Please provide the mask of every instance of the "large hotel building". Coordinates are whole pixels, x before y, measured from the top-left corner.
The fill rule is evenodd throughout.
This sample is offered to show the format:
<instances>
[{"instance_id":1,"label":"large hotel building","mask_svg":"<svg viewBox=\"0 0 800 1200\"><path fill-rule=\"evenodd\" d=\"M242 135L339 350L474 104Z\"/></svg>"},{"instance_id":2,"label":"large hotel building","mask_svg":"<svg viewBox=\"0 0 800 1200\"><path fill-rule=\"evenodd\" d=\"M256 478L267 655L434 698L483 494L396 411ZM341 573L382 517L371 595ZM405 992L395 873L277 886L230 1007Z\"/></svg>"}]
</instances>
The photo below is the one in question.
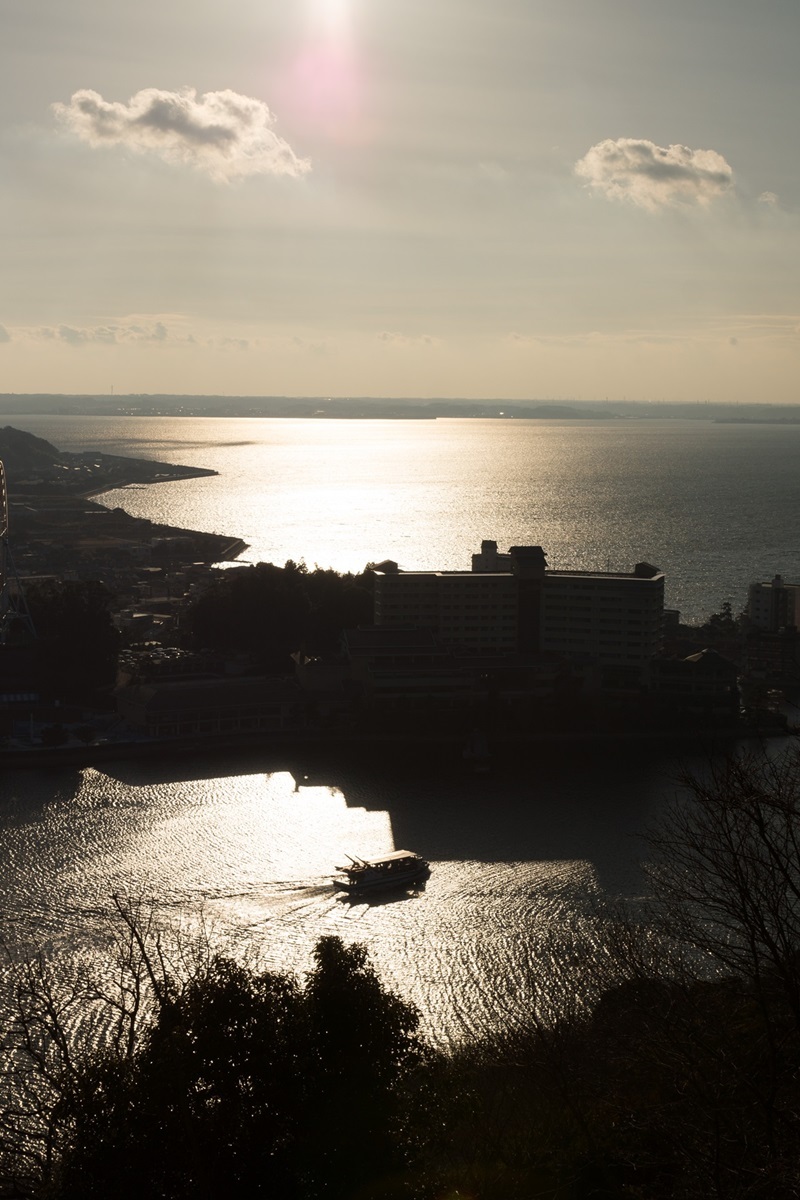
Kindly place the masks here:
<instances>
[{"instance_id":1,"label":"large hotel building","mask_svg":"<svg viewBox=\"0 0 800 1200\"><path fill-rule=\"evenodd\" d=\"M548 652L573 661L642 669L662 648L664 614L664 575L656 568L641 562L629 573L548 569L543 549L538 546L514 546L507 554L498 553L496 541L483 541L480 553L472 556L472 571L404 571L388 561L375 568L375 625L380 626L411 626L433 630L440 642L458 652L497 655L535 655Z\"/></svg>"}]
</instances>

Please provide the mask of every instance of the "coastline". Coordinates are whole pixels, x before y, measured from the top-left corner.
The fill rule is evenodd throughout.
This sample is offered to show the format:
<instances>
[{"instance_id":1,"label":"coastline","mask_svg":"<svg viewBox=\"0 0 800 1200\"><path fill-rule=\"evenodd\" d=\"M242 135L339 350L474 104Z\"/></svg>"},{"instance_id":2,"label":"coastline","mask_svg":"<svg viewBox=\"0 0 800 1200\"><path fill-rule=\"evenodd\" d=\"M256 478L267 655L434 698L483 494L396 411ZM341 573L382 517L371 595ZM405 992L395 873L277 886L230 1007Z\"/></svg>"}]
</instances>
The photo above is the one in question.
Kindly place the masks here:
<instances>
[{"instance_id":1,"label":"coastline","mask_svg":"<svg viewBox=\"0 0 800 1200\"><path fill-rule=\"evenodd\" d=\"M215 476L220 473L214 469L89 450L63 451L38 435L8 426L0 429L0 457L3 463L10 521L15 539L29 550L25 574L56 574L63 565L65 550L89 561L104 558L106 565L120 559L120 550L126 543L145 544L155 537L180 538L193 544L184 547L188 561L203 559L211 563L232 560L248 547L242 538L158 524L130 515L123 506L109 507L96 499L113 490Z\"/></svg>"},{"instance_id":2,"label":"coastline","mask_svg":"<svg viewBox=\"0 0 800 1200\"><path fill-rule=\"evenodd\" d=\"M137 486L151 486L159 483L178 482L189 479L218 476L219 472L213 469L165 464L146 459L126 459L121 456L101 455L102 460L112 459L120 463L134 463L138 466L161 468L149 479L133 473L131 478L124 477L80 493L80 497L101 512L111 511L104 505L96 503L95 498L109 492ZM219 534L165 525L150 524L151 530L163 531L166 536L210 539L219 544L217 556L210 561L217 562L232 562L249 547L243 539L224 534ZM140 519L121 509L127 519L138 524Z\"/></svg>"},{"instance_id":3,"label":"coastline","mask_svg":"<svg viewBox=\"0 0 800 1200\"><path fill-rule=\"evenodd\" d=\"M88 499L111 491L140 486L151 486L158 483L177 482L188 479L214 476L218 476L219 472L213 469L203 468L177 467L170 464L166 464L168 471L158 472L156 477L148 479L139 477L121 478L78 493L80 497ZM149 465L154 460L130 460Z\"/></svg>"},{"instance_id":4,"label":"coastline","mask_svg":"<svg viewBox=\"0 0 800 1200\"><path fill-rule=\"evenodd\" d=\"M281 758L293 757L301 752L333 754L338 758L373 753L383 760L399 753L405 762L410 751L422 762L429 758L466 774L474 774L474 767L463 758L463 737L419 734L366 734L299 730L272 736L262 734L233 734L217 738L202 738L192 735L165 740L124 740L56 747L0 748L0 766L13 769L91 768L107 762L144 759L179 759L199 754L222 757L232 752ZM549 747L600 748L614 749L659 748L669 745L718 750L742 741L798 737L797 732L766 726L690 729L676 729L615 733L573 731L518 737L499 736L491 740L489 773L504 765L526 765L530 755Z\"/></svg>"}]
</instances>

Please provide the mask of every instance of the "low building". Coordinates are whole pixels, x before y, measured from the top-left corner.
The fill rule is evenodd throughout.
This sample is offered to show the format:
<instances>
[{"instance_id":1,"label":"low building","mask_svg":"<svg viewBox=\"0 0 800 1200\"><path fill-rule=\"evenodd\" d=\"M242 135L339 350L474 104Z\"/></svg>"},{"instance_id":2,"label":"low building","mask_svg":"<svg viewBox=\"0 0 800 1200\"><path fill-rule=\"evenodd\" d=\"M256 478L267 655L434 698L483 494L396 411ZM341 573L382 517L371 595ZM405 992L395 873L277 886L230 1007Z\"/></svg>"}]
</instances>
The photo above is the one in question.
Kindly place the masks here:
<instances>
[{"instance_id":1,"label":"low building","mask_svg":"<svg viewBox=\"0 0 800 1200\"><path fill-rule=\"evenodd\" d=\"M800 622L800 584L790 584L785 582L780 574L776 574L771 581L752 582L748 590L747 614L751 625L766 632L775 633L782 629L796 628Z\"/></svg>"},{"instance_id":2,"label":"low building","mask_svg":"<svg viewBox=\"0 0 800 1200\"><path fill-rule=\"evenodd\" d=\"M750 630L743 641L743 673L751 680L759 680L771 686L782 687L796 687L800 682L800 634L795 626L771 632L759 629Z\"/></svg>"}]
</instances>

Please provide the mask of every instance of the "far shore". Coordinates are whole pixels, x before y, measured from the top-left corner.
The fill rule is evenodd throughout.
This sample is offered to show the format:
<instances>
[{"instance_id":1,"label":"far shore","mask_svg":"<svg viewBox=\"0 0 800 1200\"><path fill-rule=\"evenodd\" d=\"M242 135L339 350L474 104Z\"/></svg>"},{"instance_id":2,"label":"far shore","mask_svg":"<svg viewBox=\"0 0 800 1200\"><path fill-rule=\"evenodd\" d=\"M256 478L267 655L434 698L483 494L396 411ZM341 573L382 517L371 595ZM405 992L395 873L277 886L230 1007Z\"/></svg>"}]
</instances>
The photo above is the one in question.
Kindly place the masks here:
<instances>
[{"instance_id":1,"label":"far shore","mask_svg":"<svg viewBox=\"0 0 800 1200\"><path fill-rule=\"evenodd\" d=\"M178 482L188 479L215 476L219 474L216 470L201 468L177 468L170 465L167 471L159 472L156 477L150 479L136 478L124 478L102 486L88 489L77 494L82 498L90 499L108 492L134 487L148 487L159 483ZM154 460L135 460L142 463L150 463Z\"/></svg>"}]
</instances>

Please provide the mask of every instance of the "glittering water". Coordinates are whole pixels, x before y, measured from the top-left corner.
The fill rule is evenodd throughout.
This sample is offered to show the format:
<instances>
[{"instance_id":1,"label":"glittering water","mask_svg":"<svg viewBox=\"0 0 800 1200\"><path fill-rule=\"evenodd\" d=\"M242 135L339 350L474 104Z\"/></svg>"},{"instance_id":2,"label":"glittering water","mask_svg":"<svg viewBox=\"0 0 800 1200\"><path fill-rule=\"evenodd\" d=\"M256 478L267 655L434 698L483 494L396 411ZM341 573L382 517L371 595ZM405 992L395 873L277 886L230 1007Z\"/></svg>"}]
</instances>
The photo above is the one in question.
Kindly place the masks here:
<instances>
[{"instance_id":1,"label":"glittering water","mask_svg":"<svg viewBox=\"0 0 800 1200\"><path fill-rule=\"evenodd\" d=\"M151 898L165 911L204 917L214 931L276 970L305 971L316 939L326 933L365 943L386 982L421 1008L429 1035L446 1042L520 1015L529 1003L545 1004L559 988L579 986L582 965L575 962L574 944L591 951L593 902L603 892L635 894L639 886L640 833L662 805L671 760L634 756L619 770L617 755L572 751L569 756L550 753L525 771L503 771L484 779L461 773L460 763L420 774L412 765L390 768L322 766L276 771L274 763L201 760L190 764L119 763L99 771L6 773L0 815L0 907L6 934L42 939L54 949L71 949L93 939L114 891ZM355 901L333 892L329 873L347 854L376 855L397 847L415 848L430 857L433 871L425 886L412 894Z\"/></svg>"},{"instance_id":2,"label":"glittering water","mask_svg":"<svg viewBox=\"0 0 800 1200\"><path fill-rule=\"evenodd\" d=\"M676 755L555 746L533 751L527 769L478 779L461 773L460 764L325 767L235 759L173 765L134 763L76 772L6 772L0 781L0 917L7 936L32 937L71 954L94 944L113 890L148 896L177 915L203 913L216 929L275 969L305 971L315 939L328 932L366 944L385 981L419 1005L429 1034L444 1042L504 1021L558 992L578 988L593 946L592 910L596 896L638 893L641 832L668 801ZM668 601L695 620L727 598L741 606L750 579L776 573L800 579L798 427L725 426L696 422L335 421L15 418L11 421L66 449L91 448L217 469L217 477L111 492L104 501L155 521L240 536L250 544L247 559L284 562L288 557L348 570L390 556L409 568L464 568L483 537L501 545L539 541L554 567L627 568L644 557L667 571ZM351 903L334 895L329 873L345 854L375 855L402 846L431 859L432 877L419 893L376 903Z\"/></svg>"},{"instance_id":3,"label":"glittering water","mask_svg":"<svg viewBox=\"0 0 800 1200\"><path fill-rule=\"evenodd\" d=\"M736 610L744 605L748 582L780 573L800 579L800 538L796 518L800 496L800 426L729 425L700 421L505 421L495 420L375 421L256 419L13 417L13 423L47 438L63 449L92 448L219 470L216 477L126 489L106 494L103 502L156 521L242 537L250 546L246 559L282 563L291 558L343 570L361 570L367 562L392 558L408 569L466 569L482 538L496 539L502 550L513 544L543 544L553 568L626 569L644 558L667 572L667 603L696 621L730 598Z\"/></svg>"}]
</instances>

